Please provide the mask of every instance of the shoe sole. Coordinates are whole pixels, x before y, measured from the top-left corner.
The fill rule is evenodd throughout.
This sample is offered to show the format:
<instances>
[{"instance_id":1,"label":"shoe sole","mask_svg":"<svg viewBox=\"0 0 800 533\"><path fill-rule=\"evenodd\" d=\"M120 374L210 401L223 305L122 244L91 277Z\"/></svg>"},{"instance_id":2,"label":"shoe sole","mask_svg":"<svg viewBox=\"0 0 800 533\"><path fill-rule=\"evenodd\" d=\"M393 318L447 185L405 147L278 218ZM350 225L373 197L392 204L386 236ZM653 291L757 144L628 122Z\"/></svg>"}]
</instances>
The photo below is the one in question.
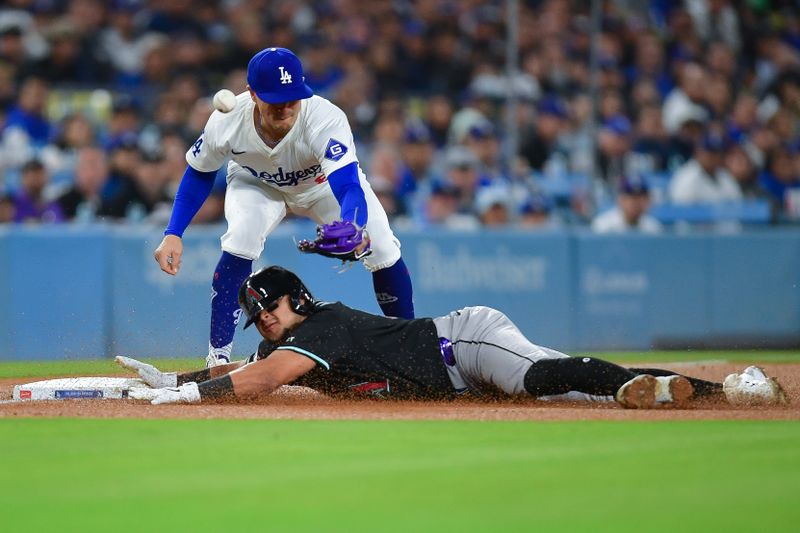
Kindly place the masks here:
<instances>
[{"instance_id":1,"label":"shoe sole","mask_svg":"<svg viewBox=\"0 0 800 533\"><path fill-rule=\"evenodd\" d=\"M679 407L688 404L694 393L693 387L690 381L684 376L676 376L669 380L669 391L672 398L671 404Z\"/></svg>"},{"instance_id":2,"label":"shoe sole","mask_svg":"<svg viewBox=\"0 0 800 533\"><path fill-rule=\"evenodd\" d=\"M763 368L758 366L753 366L768 382L775 398L771 401L765 402L765 405L785 405L789 403L788 399L781 385L773 378L768 376ZM748 372L746 368L744 372Z\"/></svg>"},{"instance_id":3,"label":"shoe sole","mask_svg":"<svg viewBox=\"0 0 800 533\"><path fill-rule=\"evenodd\" d=\"M650 409L656 406L656 378L651 375L643 374L632 379L623 385L616 394L616 399L619 404L628 409Z\"/></svg>"},{"instance_id":4,"label":"shoe sole","mask_svg":"<svg viewBox=\"0 0 800 533\"><path fill-rule=\"evenodd\" d=\"M790 403L782 387L776 380L772 378L768 378L768 381L775 395L775 401L771 404L776 405L786 405Z\"/></svg>"}]
</instances>

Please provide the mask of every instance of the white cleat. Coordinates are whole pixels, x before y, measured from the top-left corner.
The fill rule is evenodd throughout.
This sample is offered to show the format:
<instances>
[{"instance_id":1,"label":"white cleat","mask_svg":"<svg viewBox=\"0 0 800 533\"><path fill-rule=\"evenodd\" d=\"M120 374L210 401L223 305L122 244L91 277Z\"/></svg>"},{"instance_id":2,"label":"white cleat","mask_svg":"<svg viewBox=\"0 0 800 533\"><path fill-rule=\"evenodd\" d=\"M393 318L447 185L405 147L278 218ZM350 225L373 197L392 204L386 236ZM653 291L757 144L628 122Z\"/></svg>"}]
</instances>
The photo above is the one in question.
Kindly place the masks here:
<instances>
[{"instance_id":1,"label":"white cleat","mask_svg":"<svg viewBox=\"0 0 800 533\"><path fill-rule=\"evenodd\" d=\"M232 342L222 347L214 348L209 341L209 351L206 360L206 368L211 368L217 366L225 365L230 363L230 360L232 348Z\"/></svg>"},{"instance_id":2,"label":"white cleat","mask_svg":"<svg viewBox=\"0 0 800 533\"><path fill-rule=\"evenodd\" d=\"M726 377L723 383L723 390L729 403L733 405L755 406L770 405L781 405L789 403L785 393L776 380L767 376L762 368L754 366L749 366L740 374L731 374Z\"/></svg>"},{"instance_id":3,"label":"white cleat","mask_svg":"<svg viewBox=\"0 0 800 533\"><path fill-rule=\"evenodd\" d=\"M669 405L680 406L686 403L691 397L694 391L690 381L682 376L676 375L655 377L646 373L635 377L620 387L616 395L616 399L623 407L631 409L647 409Z\"/></svg>"},{"instance_id":4,"label":"white cleat","mask_svg":"<svg viewBox=\"0 0 800 533\"><path fill-rule=\"evenodd\" d=\"M210 368L223 365L229 364L229 360L223 356L218 357L212 354L209 354L206 359L206 368Z\"/></svg>"}]
</instances>

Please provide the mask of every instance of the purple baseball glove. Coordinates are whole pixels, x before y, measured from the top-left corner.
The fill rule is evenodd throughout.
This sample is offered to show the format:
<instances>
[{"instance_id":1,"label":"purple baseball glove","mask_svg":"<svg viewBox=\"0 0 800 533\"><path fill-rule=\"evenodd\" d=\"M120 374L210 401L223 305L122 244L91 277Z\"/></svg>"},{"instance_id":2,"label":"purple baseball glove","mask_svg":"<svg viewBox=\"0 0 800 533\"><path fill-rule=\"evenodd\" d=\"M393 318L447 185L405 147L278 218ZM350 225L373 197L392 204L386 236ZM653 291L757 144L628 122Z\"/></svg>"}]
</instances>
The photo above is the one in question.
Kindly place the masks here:
<instances>
[{"instance_id":1,"label":"purple baseball glove","mask_svg":"<svg viewBox=\"0 0 800 533\"><path fill-rule=\"evenodd\" d=\"M357 261L367 256L372 252L368 235L363 229L348 221L335 221L330 224L317 226L317 236L314 241L302 240L297 244L299 251L307 253L314 253L328 257L339 259L343 261ZM364 248L358 248L365 242Z\"/></svg>"}]
</instances>

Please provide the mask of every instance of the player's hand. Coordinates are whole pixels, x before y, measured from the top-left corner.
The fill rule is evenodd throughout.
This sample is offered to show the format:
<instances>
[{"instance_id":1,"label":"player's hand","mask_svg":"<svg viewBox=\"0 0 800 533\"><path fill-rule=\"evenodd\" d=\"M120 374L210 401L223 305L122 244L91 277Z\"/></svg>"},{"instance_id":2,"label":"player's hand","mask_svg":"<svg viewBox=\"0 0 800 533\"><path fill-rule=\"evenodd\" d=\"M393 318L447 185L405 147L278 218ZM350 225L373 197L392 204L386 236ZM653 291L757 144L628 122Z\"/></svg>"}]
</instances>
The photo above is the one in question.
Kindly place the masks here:
<instances>
[{"instance_id":1,"label":"player's hand","mask_svg":"<svg viewBox=\"0 0 800 533\"><path fill-rule=\"evenodd\" d=\"M134 388L129 390L128 397L134 399L149 400L153 405L176 403L197 403L201 400L197 384L198 383L190 382L177 387L162 388L156 389Z\"/></svg>"},{"instance_id":2,"label":"player's hand","mask_svg":"<svg viewBox=\"0 0 800 533\"><path fill-rule=\"evenodd\" d=\"M154 258L159 264L161 270L171 275L176 275L180 267L183 247L181 238L175 235L166 235L154 253Z\"/></svg>"},{"instance_id":3,"label":"player's hand","mask_svg":"<svg viewBox=\"0 0 800 533\"><path fill-rule=\"evenodd\" d=\"M157 395L158 397L160 389L156 389L144 387L137 387L129 389L128 394L128 399L152 401Z\"/></svg>"},{"instance_id":4,"label":"player's hand","mask_svg":"<svg viewBox=\"0 0 800 533\"><path fill-rule=\"evenodd\" d=\"M143 381L151 387L156 388L173 387L177 386L177 373L173 372L162 372L152 365L139 361L135 359L123 356L116 356L115 361L121 366L130 370L137 372Z\"/></svg>"}]
</instances>

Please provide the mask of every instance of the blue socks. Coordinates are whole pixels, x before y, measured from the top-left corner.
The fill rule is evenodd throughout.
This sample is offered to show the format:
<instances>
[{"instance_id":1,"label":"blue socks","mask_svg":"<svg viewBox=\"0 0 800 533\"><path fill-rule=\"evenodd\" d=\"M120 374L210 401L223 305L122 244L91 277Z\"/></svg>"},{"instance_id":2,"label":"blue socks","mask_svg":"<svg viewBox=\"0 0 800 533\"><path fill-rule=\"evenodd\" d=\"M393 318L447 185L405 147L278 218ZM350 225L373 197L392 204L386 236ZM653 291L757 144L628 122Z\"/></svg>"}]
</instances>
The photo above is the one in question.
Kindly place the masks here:
<instances>
[{"instance_id":1,"label":"blue socks","mask_svg":"<svg viewBox=\"0 0 800 533\"><path fill-rule=\"evenodd\" d=\"M408 319L414 319L413 292L409 271L401 257L393 266L373 272L373 284L377 301L383 312L387 316Z\"/></svg>"},{"instance_id":2,"label":"blue socks","mask_svg":"<svg viewBox=\"0 0 800 533\"><path fill-rule=\"evenodd\" d=\"M230 361L230 353L236 326L239 319L240 309L238 303L238 291L245 278L251 273L253 261L235 256L224 251L215 270L212 285L210 338L210 352L215 352L217 358L224 358Z\"/></svg>"}]
</instances>

